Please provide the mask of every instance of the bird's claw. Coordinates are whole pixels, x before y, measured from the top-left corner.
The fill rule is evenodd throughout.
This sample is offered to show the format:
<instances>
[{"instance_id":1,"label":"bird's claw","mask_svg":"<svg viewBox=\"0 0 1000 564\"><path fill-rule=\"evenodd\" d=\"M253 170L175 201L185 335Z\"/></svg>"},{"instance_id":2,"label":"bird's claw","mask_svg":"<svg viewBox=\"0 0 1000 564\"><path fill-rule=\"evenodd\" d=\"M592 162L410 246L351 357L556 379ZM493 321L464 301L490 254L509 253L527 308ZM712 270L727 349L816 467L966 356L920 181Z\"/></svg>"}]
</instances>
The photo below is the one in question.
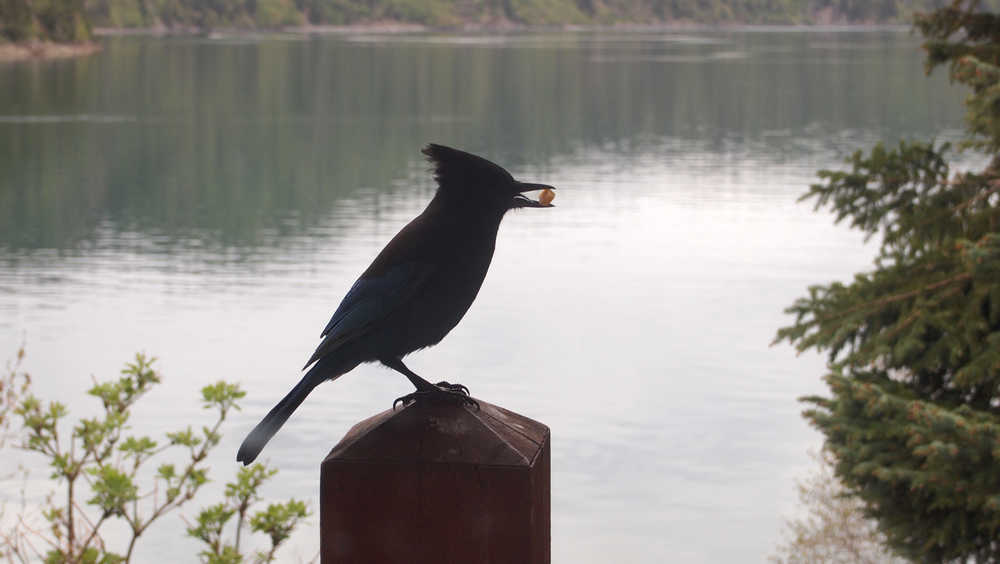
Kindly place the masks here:
<instances>
[{"instance_id":1,"label":"bird's claw","mask_svg":"<svg viewBox=\"0 0 1000 564\"><path fill-rule=\"evenodd\" d=\"M452 384L446 381L442 381L434 384L439 388L452 392L456 392L464 394L466 396L471 396L469 389L465 386L461 384Z\"/></svg>"},{"instance_id":2,"label":"bird's claw","mask_svg":"<svg viewBox=\"0 0 1000 564\"><path fill-rule=\"evenodd\" d=\"M394 411L399 404L406 405L419 400L437 403L451 403L461 405L467 405L474 406L478 411L479 407L478 402L469 396L467 387L459 385L449 385L449 387L458 386L465 389L464 393L456 389L449 389L443 386L433 390L418 390L398 398L394 400L393 405Z\"/></svg>"}]
</instances>

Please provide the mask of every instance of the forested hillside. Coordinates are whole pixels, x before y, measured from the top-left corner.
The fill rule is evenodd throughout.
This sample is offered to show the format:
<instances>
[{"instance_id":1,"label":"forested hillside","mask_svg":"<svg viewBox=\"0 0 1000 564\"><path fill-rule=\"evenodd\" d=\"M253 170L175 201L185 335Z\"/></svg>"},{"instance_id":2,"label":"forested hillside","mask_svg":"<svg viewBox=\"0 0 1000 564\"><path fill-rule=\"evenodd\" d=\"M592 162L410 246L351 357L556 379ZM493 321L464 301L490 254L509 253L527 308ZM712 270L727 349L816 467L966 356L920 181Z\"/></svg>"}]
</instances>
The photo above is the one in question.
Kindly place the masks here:
<instances>
[{"instance_id":1,"label":"forested hillside","mask_svg":"<svg viewBox=\"0 0 1000 564\"><path fill-rule=\"evenodd\" d=\"M912 12L947 4L949 0L212 0L87 0L87 13L96 26L127 27L165 26L169 28L180 27L272 27L303 24L336 25L389 20L440 26L471 24L489 25L506 23L536 25L558 24L661 23L669 22L779 24L844 23L892 23L909 21Z\"/></svg>"},{"instance_id":2,"label":"forested hillside","mask_svg":"<svg viewBox=\"0 0 1000 564\"><path fill-rule=\"evenodd\" d=\"M90 39L91 30L85 11L85 0L0 0L0 42L5 40L19 42L23 41L44 40L68 43L84 42Z\"/></svg>"},{"instance_id":3,"label":"forested hillside","mask_svg":"<svg viewBox=\"0 0 1000 564\"><path fill-rule=\"evenodd\" d=\"M947 4L949 0L0 0L0 37L15 41L37 39L60 41L82 41L89 37L90 27L117 28L155 28L179 31L193 31L223 28L260 29L312 25L345 25L389 21L413 23L439 27L516 25L604 24L627 23L649 24L672 23L731 24L907 23L914 12ZM1000 0L988 0L987 5L999 5Z\"/></svg>"}]
</instances>

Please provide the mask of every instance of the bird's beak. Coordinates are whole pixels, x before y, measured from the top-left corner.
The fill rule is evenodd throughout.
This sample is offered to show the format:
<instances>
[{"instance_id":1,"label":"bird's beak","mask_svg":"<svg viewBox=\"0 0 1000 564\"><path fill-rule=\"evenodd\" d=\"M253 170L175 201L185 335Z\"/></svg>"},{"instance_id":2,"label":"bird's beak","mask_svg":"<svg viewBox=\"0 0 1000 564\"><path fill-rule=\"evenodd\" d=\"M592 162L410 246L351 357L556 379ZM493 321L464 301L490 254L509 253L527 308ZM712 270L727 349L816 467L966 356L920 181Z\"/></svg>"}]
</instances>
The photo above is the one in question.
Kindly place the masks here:
<instances>
[{"instance_id":1,"label":"bird's beak","mask_svg":"<svg viewBox=\"0 0 1000 564\"><path fill-rule=\"evenodd\" d=\"M517 188L518 194L514 196L514 207L555 207L550 203L542 203L539 201L533 200L522 193L527 192L545 190L554 190L555 188L549 185L523 182L517 182Z\"/></svg>"}]
</instances>

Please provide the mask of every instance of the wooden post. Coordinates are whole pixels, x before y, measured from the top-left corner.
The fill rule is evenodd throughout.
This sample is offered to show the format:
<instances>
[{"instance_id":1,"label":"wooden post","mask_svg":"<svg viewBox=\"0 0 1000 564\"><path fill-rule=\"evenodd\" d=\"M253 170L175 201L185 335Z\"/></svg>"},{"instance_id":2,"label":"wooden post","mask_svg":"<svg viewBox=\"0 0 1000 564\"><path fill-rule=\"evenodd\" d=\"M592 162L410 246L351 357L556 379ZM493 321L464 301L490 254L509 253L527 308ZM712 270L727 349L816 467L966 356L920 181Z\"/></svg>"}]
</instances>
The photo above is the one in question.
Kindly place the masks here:
<instances>
[{"instance_id":1,"label":"wooden post","mask_svg":"<svg viewBox=\"0 0 1000 564\"><path fill-rule=\"evenodd\" d=\"M479 407L419 402L380 413L355 425L323 461L321 468L321 563L507 563L546 564L550 562L550 431L545 425L479 400Z\"/></svg>"}]
</instances>

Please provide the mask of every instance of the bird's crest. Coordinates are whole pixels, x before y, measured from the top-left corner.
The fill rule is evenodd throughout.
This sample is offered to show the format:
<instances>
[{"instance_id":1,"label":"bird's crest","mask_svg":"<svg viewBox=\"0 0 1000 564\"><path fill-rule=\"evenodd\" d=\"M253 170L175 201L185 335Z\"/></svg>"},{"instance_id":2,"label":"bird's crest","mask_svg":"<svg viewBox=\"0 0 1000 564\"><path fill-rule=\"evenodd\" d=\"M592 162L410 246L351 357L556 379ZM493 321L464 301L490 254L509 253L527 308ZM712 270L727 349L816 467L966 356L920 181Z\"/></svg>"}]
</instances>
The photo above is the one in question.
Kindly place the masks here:
<instances>
[{"instance_id":1,"label":"bird's crest","mask_svg":"<svg viewBox=\"0 0 1000 564\"><path fill-rule=\"evenodd\" d=\"M507 184L513 181L513 177L505 169L487 159L453 148L433 143L426 146L422 151L433 165L434 177L438 184L440 190L447 191L458 190L466 186Z\"/></svg>"}]
</instances>

